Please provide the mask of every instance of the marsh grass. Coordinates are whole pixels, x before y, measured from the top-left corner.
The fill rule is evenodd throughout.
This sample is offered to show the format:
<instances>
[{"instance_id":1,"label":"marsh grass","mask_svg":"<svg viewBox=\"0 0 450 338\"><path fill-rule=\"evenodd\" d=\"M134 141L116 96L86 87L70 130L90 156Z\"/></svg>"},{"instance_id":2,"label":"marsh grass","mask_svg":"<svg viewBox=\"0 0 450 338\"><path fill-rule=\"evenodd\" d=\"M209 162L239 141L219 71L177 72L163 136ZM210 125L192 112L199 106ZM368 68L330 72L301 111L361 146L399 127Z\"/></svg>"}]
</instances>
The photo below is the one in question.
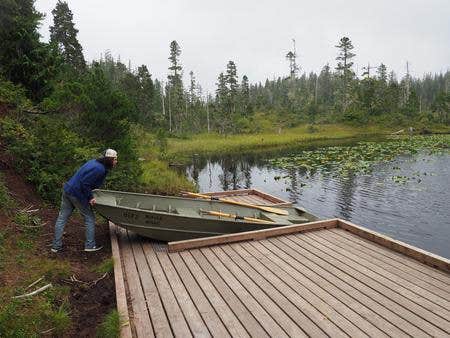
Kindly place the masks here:
<instances>
[{"instance_id":1,"label":"marsh grass","mask_svg":"<svg viewBox=\"0 0 450 338\"><path fill-rule=\"evenodd\" d=\"M168 143L168 158L175 158L195 154L207 155L222 154L231 154L243 152L256 151L267 151L279 148L285 148L303 144L304 145L312 145L316 142L349 138L367 135L373 135L386 133L386 130L379 127L369 127L361 128L339 125L323 125L315 126L313 130L307 125L297 127L279 132L270 132L255 134L225 135L215 134L200 134L186 140L170 139Z\"/></svg>"}]
</instances>

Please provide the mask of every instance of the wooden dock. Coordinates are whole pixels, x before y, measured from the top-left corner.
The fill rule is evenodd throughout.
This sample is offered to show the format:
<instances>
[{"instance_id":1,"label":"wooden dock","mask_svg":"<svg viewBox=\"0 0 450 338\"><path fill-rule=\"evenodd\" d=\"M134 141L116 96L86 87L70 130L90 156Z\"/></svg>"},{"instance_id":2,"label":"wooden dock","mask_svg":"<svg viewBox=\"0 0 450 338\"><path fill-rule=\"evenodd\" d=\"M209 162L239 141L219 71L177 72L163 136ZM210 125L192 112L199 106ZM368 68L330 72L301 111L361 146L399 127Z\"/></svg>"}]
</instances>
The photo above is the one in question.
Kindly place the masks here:
<instances>
[{"instance_id":1,"label":"wooden dock","mask_svg":"<svg viewBox=\"0 0 450 338\"><path fill-rule=\"evenodd\" d=\"M164 244L142 238L110 224L115 270L118 309L124 322L121 333L123 337L182 336L251 337L303 337L307 336L322 337L412 336L417 337L450 337L450 261L342 220L329 220L265 230Z\"/></svg>"}]
</instances>

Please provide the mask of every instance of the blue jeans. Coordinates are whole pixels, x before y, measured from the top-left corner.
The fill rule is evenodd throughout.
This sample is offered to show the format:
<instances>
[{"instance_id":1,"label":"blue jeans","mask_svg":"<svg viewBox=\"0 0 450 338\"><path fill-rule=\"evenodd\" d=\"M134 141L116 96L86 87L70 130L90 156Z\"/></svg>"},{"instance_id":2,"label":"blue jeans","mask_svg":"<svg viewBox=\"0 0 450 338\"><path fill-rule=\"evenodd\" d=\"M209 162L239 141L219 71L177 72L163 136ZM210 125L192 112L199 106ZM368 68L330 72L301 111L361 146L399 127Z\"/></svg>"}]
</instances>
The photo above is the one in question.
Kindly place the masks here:
<instances>
[{"instance_id":1,"label":"blue jeans","mask_svg":"<svg viewBox=\"0 0 450 338\"><path fill-rule=\"evenodd\" d=\"M75 208L77 208L84 219L86 226L86 235L85 248L87 249L95 247L95 216L90 206L82 204L78 199L68 194L63 190L61 201L61 205L59 214L55 224L55 235L52 247L58 250L62 248L62 238L64 230L65 225L69 218Z\"/></svg>"}]
</instances>

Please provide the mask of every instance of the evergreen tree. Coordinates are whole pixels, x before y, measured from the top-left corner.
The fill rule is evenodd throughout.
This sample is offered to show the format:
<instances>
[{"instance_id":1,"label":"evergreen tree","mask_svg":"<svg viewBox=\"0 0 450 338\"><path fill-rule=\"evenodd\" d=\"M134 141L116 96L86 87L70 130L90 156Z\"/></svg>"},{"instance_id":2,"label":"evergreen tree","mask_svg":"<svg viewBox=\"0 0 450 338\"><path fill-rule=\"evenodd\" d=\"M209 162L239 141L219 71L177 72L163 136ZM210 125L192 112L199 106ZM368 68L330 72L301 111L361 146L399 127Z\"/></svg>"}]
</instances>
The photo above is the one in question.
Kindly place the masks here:
<instances>
[{"instance_id":1,"label":"evergreen tree","mask_svg":"<svg viewBox=\"0 0 450 338\"><path fill-rule=\"evenodd\" d=\"M244 75L241 82L240 91L240 95L241 99L240 100L242 112L243 112L245 116L246 116L250 115L252 111L250 103L250 92L248 76Z\"/></svg>"},{"instance_id":2,"label":"evergreen tree","mask_svg":"<svg viewBox=\"0 0 450 338\"><path fill-rule=\"evenodd\" d=\"M388 78L387 73L387 68L382 62L378 68L377 67L377 71L378 79L383 83L387 83Z\"/></svg>"},{"instance_id":3,"label":"evergreen tree","mask_svg":"<svg viewBox=\"0 0 450 338\"><path fill-rule=\"evenodd\" d=\"M141 118L143 118L145 124L149 124L153 122L153 118L152 113L154 113L153 108L154 86L153 81L146 65L141 65L137 71L137 81L139 85L137 99L137 106L140 113Z\"/></svg>"},{"instance_id":4,"label":"evergreen tree","mask_svg":"<svg viewBox=\"0 0 450 338\"><path fill-rule=\"evenodd\" d=\"M339 55L335 59L338 60L338 64L336 68L337 71L345 77L343 78L348 78L354 75L352 68L353 64L354 63L350 60L356 55L350 51L354 48L351 41L348 37L343 37L339 42L339 44L335 46L339 49Z\"/></svg>"},{"instance_id":5,"label":"evergreen tree","mask_svg":"<svg viewBox=\"0 0 450 338\"><path fill-rule=\"evenodd\" d=\"M433 104L432 108L433 112L437 115L437 121L446 125L450 125L450 92L446 91L441 91L443 92L438 93L435 101Z\"/></svg>"},{"instance_id":6,"label":"evergreen tree","mask_svg":"<svg viewBox=\"0 0 450 338\"><path fill-rule=\"evenodd\" d=\"M237 112L236 111L236 105L238 93L238 88L237 71L235 63L233 61L229 61L227 65L226 77L226 81L228 88L229 110L233 113Z\"/></svg>"},{"instance_id":7,"label":"evergreen tree","mask_svg":"<svg viewBox=\"0 0 450 338\"><path fill-rule=\"evenodd\" d=\"M333 102L333 80L331 70L328 62L322 69L319 76L318 81L318 89L317 87L318 94L318 98L319 98L318 102L326 105L331 106Z\"/></svg>"},{"instance_id":8,"label":"evergreen tree","mask_svg":"<svg viewBox=\"0 0 450 338\"><path fill-rule=\"evenodd\" d=\"M59 60L57 55L53 49L47 44L40 42L40 36L38 32L38 27L43 17L43 15L35 10L34 5L34 0L7 0L0 3L0 74L10 81L16 84L22 84L27 90L28 96L34 100L39 101L52 90L52 84L51 80L57 75L59 68Z\"/></svg>"},{"instance_id":9,"label":"evergreen tree","mask_svg":"<svg viewBox=\"0 0 450 338\"><path fill-rule=\"evenodd\" d=\"M354 47L353 46L350 39L347 37L343 37L335 47L339 48L339 53L336 59L338 62L336 69L341 78L339 97L337 104L337 108L345 112L352 101L351 82L354 76L354 73L352 69L353 63L351 60L355 55L352 51Z\"/></svg>"},{"instance_id":10,"label":"evergreen tree","mask_svg":"<svg viewBox=\"0 0 450 338\"><path fill-rule=\"evenodd\" d=\"M189 75L190 77L189 94L188 99L189 97L189 104L192 106L194 103L196 99L196 94L197 86L195 77L193 71L190 71Z\"/></svg>"},{"instance_id":11,"label":"evergreen tree","mask_svg":"<svg viewBox=\"0 0 450 338\"><path fill-rule=\"evenodd\" d=\"M170 118L174 121L175 130L180 131L182 126L183 119L184 101L183 94L182 71L182 67L179 58L181 54L181 48L175 40L170 43L170 54L169 58L170 64L169 69L170 73L168 76L168 87L167 85L169 100L169 107Z\"/></svg>"},{"instance_id":12,"label":"evergreen tree","mask_svg":"<svg viewBox=\"0 0 450 338\"><path fill-rule=\"evenodd\" d=\"M67 2L59 0L56 5L56 7L52 10L53 18L53 26L50 27L50 42L56 45L66 63L72 65L75 69L80 70L85 69L86 63L82 52L82 48L77 39L77 35L78 31L75 27L73 21L73 15L68 6Z\"/></svg>"},{"instance_id":13,"label":"evergreen tree","mask_svg":"<svg viewBox=\"0 0 450 338\"><path fill-rule=\"evenodd\" d=\"M216 92L216 100L218 108L220 115L219 124L222 132L226 132L225 131L230 123L231 119L229 108L228 100L229 94L229 90L227 86L227 80L225 75L221 72L218 77L218 82L216 83L217 87Z\"/></svg>"}]
</instances>

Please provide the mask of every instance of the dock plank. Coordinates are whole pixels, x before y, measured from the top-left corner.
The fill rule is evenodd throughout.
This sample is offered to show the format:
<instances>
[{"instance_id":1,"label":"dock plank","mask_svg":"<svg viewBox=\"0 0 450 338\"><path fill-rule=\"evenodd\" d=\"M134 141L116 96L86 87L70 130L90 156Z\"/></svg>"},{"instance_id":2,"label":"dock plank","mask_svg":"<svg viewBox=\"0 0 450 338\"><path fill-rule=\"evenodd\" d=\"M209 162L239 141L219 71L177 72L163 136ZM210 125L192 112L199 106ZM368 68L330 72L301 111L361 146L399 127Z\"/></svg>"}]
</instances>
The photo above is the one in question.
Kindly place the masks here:
<instances>
[{"instance_id":1,"label":"dock plank","mask_svg":"<svg viewBox=\"0 0 450 338\"><path fill-rule=\"evenodd\" d=\"M299 269L295 269L292 263L296 264L295 261L290 258L286 261L290 266L283 264L286 272L297 280L301 282L304 287L308 289L325 304L339 314L341 321L345 323L346 332L351 336L361 336L362 334L372 336L382 336L386 337L387 335L371 323L366 320L350 306L338 299L335 294L328 292L319 285L313 282ZM272 240L264 241L262 244L273 253L279 257L284 256L284 254L281 249L283 245L281 241L286 236L282 236ZM289 251L292 258L299 257L299 254L293 251Z\"/></svg>"},{"instance_id":2,"label":"dock plank","mask_svg":"<svg viewBox=\"0 0 450 338\"><path fill-rule=\"evenodd\" d=\"M333 233L345 238L352 242L358 244L360 248L362 246L366 252L377 257L380 257L385 259L395 266L402 270L405 269L410 272L419 276L431 283L441 288L446 289L450 287L450 276L449 274L433 268L412 258L391 250L389 250L377 243L372 242L364 238L355 235L343 229L331 229Z\"/></svg>"},{"instance_id":3,"label":"dock plank","mask_svg":"<svg viewBox=\"0 0 450 338\"><path fill-rule=\"evenodd\" d=\"M224 251L224 247L215 247L211 249L220 260L239 281L243 286L268 313L281 328L291 337L307 337L304 331L297 325L295 321L286 314L281 306L288 306L289 302L278 297L278 300L283 304L277 304L271 297L267 297L266 290L263 291L262 286L252 279L241 269L242 267L233 261Z\"/></svg>"},{"instance_id":4,"label":"dock plank","mask_svg":"<svg viewBox=\"0 0 450 338\"><path fill-rule=\"evenodd\" d=\"M400 328L405 332L415 337L422 336L428 336L425 331L414 325L409 321L401 316L404 309L393 302L388 298L365 285L351 275L340 270L335 266L323 260L309 251L301 247L297 247L293 250L288 244L279 255L279 264L287 264L288 269L292 268L305 274L315 283L319 285L324 285L320 279L313 278L313 274L308 271L316 271L320 272L324 279L337 284L341 288L350 294L364 302L366 304L371 306L371 310L376 312L390 323ZM355 308L360 309L365 318L371 318L371 313L364 312L364 307L362 310L360 306L355 306ZM302 257L295 257L295 252L299 252ZM305 266L310 269L305 269Z\"/></svg>"},{"instance_id":5,"label":"dock plank","mask_svg":"<svg viewBox=\"0 0 450 338\"><path fill-rule=\"evenodd\" d=\"M117 308L121 324L120 334L122 338L132 338L131 325L128 310L124 277L123 267L117 235L118 231L117 226L111 222L109 222L110 236L111 244L111 248L114 265L114 277L116 292L116 298Z\"/></svg>"},{"instance_id":6,"label":"dock plank","mask_svg":"<svg viewBox=\"0 0 450 338\"><path fill-rule=\"evenodd\" d=\"M207 327L194 303L176 270L172 264L167 254L166 248L160 243L152 243L152 245L160 262L161 266L163 266L166 277L177 301L191 330L192 334L196 337L200 336L205 337L211 336L211 335Z\"/></svg>"},{"instance_id":7,"label":"dock plank","mask_svg":"<svg viewBox=\"0 0 450 338\"><path fill-rule=\"evenodd\" d=\"M369 229L344 220L338 220L338 227L346 230L361 237L368 239L373 242L381 244L385 247L398 252L422 262L434 268L436 268L447 273L450 273L450 260L413 246Z\"/></svg>"},{"instance_id":8,"label":"dock plank","mask_svg":"<svg viewBox=\"0 0 450 338\"><path fill-rule=\"evenodd\" d=\"M308 317L298 308L291 299L298 296L295 290L284 288L279 284L274 284L263 277L267 275L258 273L258 270L261 270L262 263L255 259L251 260L249 253L248 255L241 245L232 245L230 246L221 246L221 248L248 276L255 283L292 319L296 323L301 323L301 328L307 335L317 337L326 337L327 335ZM287 332L291 335L296 332ZM323 320L323 316L319 319Z\"/></svg>"},{"instance_id":9,"label":"dock plank","mask_svg":"<svg viewBox=\"0 0 450 338\"><path fill-rule=\"evenodd\" d=\"M241 322L251 336L260 337L269 337L262 325L258 322L249 309L244 305L242 301L231 289L214 268L214 264L210 263L199 249L194 249L189 251L205 273L232 310L235 315Z\"/></svg>"},{"instance_id":10,"label":"dock plank","mask_svg":"<svg viewBox=\"0 0 450 338\"><path fill-rule=\"evenodd\" d=\"M177 252L169 255L168 256L171 261L190 296L203 320L210 332L212 336L221 337L230 337L230 336L220 319L199 286L186 265Z\"/></svg>"},{"instance_id":11,"label":"dock plank","mask_svg":"<svg viewBox=\"0 0 450 338\"><path fill-rule=\"evenodd\" d=\"M361 258L364 265L369 268L373 265L382 270L386 271L385 276L394 281L400 282L403 286L413 285L409 289L425 296L425 298L431 292L429 299L436 303L441 305L445 308L450 308L450 287L446 290L435 286L417 277L416 275L400 269L394 265L390 264L382 259L379 259L368 254L364 250L359 250L346 239L338 236L331 232L326 233L317 233L318 236L337 246L346 252L350 253L355 257ZM364 263L365 260L367 264Z\"/></svg>"},{"instance_id":12,"label":"dock plank","mask_svg":"<svg viewBox=\"0 0 450 338\"><path fill-rule=\"evenodd\" d=\"M259 251L250 243L242 243L241 245L244 250L249 253L249 263L256 261L261 263L252 265L282 292L290 295L290 301L298 308L312 321L317 325L329 336L338 337L348 337L339 325L339 323L334 323L331 319L328 311L320 306L311 301L311 297L309 297L308 290L301 287L278 265L276 259L272 255L265 252L263 253Z\"/></svg>"},{"instance_id":13,"label":"dock plank","mask_svg":"<svg viewBox=\"0 0 450 338\"><path fill-rule=\"evenodd\" d=\"M273 251L267 249L267 245L271 245L269 240L264 240L262 241L254 242L250 244L260 251L267 255L270 255L270 259L276 263L274 264L267 264L266 267L276 274L292 288L301 291L302 296L319 311L349 336L356 337L367 337L368 335L349 320L341 313L332 306L323 300L319 295L321 291L315 284L310 281L303 275L294 269L288 264L282 261L278 256L280 253L278 249L272 245Z\"/></svg>"},{"instance_id":14,"label":"dock plank","mask_svg":"<svg viewBox=\"0 0 450 338\"><path fill-rule=\"evenodd\" d=\"M163 305L159 296L159 292L153 279L152 273L149 267L143 250L141 240L132 241L132 247L135 260L142 283L142 287L149 312L151 321L153 325L153 328L157 337L172 337L173 335L169 322L165 313Z\"/></svg>"},{"instance_id":15,"label":"dock plank","mask_svg":"<svg viewBox=\"0 0 450 338\"><path fill-rule=\"evenodd\" d=\"M187 266L207 298L213 307L228 331L233 337L250 337L244 327L223 298L209 279L207 275L203 271L190 252L184 251L179 254Z\"/></svg>"},{"instance_id":16,"label":"dock plank","mask_svg":"<svg viewBox=\"0 0 450 338\"><path fill-rule=\"evenodd\" d=\"M296 245L300 245L329 263L337 267L346 273L353 276L364 284L384 295L397 304L403 309L402 316L419 327L425 330L429 334L438 336L445 335L448 328L442 331L442 324L444 324L440 317L430 312L406 298L394 292L390 289L377 281L367 277L366 275L359 271L362 267L355 265L353 266L340 261L344 259L330 250L321 250L317 248L318 244L311 241L311 239L299 236L292 236L289 240L289 242L284 241L284 243L290 247Z\"/></svg>"},{"instance_id":17,"label":"dock plank","mask_svg":"<svg viewBox=\"0 0 450 338\"><path fill-rule=\"evenodd\" d=\"M152 246L150 242L143 242L142 247L146 257L148 265L152 273L156 287L157 286L161 301L163 305L172 329L174 335L176 336L191 337L192 335L188 325L180 308L176 300L173 292L165 275L163 267L161 266Z\"/></svg>"},{"instance_id":18,"label":"dock plank","mask_svg":"<svg viewBox=\"0 0 450 338\"><path fill-rule=\"evenodd\" d=\"M407 306L412 306L419 305L423 308L436 315L441 317L441 319L433 317L425 311L421 312L429 318L437 321L435 323L441 323L442 327L449 326L450 322L446 319L450 317L450 308L445 300L434 295L426 290L417 287L410 283L405 279L399 278L378 267L363 260L359 257L352 254L330 242L314 234L305 234L304 238L315 239L316 247L322 250L327 250L324 248L329 248L332 252L340 254L340 261L350 266L358 265L359 271L368 277L392 291L392 292L402 296L406 301ZM433 301L428 300L431 298ZM439 303L438 306L435 302Z\"/></svg>"},{"instance_id":19,"label":"dock plank","mask_svg":"<svg viewBox=\"0 0 450 338\"><path fill-rule=\"evenodd\" d=\"M254 298L252 294L249 293L241 283L225 266L217 257L209 247L205 249L200 249L203 254L213 266L222 279L226 282L228 286L240 299L244 300L244 304L267 332L270 336L279 337L287 337L286 333L280 326Z\"/></svg>"},{"instance_id":20,"label":"dock plank","mask_svg":"<svg viewBox=\"0 0 450 338\"><path fill-rule=\"evenodd\" d=\"M367 297L365 297L350 285L342 282L337 278L324 271L324 269L318 266L313 264L308 261L309 264L300 266L299 269L302 273L314 283L329 293L333 295L352 309L375 326L390 336L395 336L397 337L406 336L406 333L400 330L394 325L389 322L389 318L396 315L393 313L387 313L384 318L374 311L380 309L385 310L381 306ZM267 261L269 265L271 260L265 256L259 256ZM284 282L277 282L277 288ZM255 251L250 249L251 253L258 255ZM328 333L336 335L332 332L337 330L334 329ZM266 271L263 276L269 275ZM314 322L318 322L316 318L314 318ZM378 336L383 334L377 332ZM400 323L405 324L405 322L400 321ZM412 332L418 334L418 331Z\"/></svg>"},{"instance_id":21,"label":"dock plank","mask_svg":"<svg viewBox=\"0 0 450 338\"><path fill-rule=\"evenodd\" d=\"M126 262L125 267L125 271L130 292L132 296L131 300L131 304L133 312L133 325L137 335L143 337L154 337L154 334L147 306L141 284L137 267L136 267L130 241L128 234L124 233L120 238L120 243L121 251Z\"/></svg>"}]
</instances>

